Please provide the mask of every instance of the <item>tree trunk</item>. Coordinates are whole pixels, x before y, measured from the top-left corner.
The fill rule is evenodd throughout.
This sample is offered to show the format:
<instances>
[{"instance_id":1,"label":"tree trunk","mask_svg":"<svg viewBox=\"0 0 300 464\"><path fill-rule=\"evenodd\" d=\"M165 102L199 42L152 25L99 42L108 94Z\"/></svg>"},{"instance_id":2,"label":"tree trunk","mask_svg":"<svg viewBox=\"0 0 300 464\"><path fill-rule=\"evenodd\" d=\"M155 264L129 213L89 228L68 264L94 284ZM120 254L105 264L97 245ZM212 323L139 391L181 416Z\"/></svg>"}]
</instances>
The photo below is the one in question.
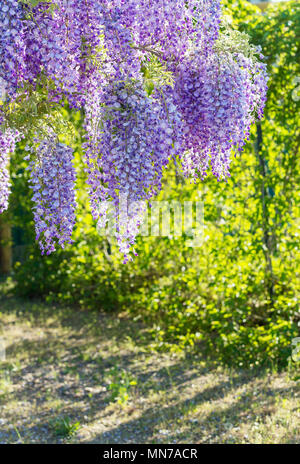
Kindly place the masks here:
<instances>
[{"instance_id":1,"label":"tree trunk","mask_svg":"<svg viewBox=\"0 0 300 464\"><path fill-rule=\"evenodd\" d=\"M11 272L12 262L12 258L11 235L11 225L2 218L0 220L0 274L8 274Z\"/></svg>"},{"instance_id":2,"label":"tree trunk","mask_svg":"<svg viewBox=\"0 0 300 464\"><path fill-rule=\"evenodd\" d=\"M259 164L259 169L262 177L261 184L262 217L263 233L263 237L264 247L263 247L266 263L267 278L268 292L271 302L273 303L274 295L274 278L272 258L272 253L273 249L272 242L272 237L269 220L269 213L266 198L267 200L266 177L267 177L266 170L265 161L262 155L263 138L262 133L262 128L260 123L257 123L256 127L257 131L257 137L255 149Z\"/></svg>"}]
</instances>

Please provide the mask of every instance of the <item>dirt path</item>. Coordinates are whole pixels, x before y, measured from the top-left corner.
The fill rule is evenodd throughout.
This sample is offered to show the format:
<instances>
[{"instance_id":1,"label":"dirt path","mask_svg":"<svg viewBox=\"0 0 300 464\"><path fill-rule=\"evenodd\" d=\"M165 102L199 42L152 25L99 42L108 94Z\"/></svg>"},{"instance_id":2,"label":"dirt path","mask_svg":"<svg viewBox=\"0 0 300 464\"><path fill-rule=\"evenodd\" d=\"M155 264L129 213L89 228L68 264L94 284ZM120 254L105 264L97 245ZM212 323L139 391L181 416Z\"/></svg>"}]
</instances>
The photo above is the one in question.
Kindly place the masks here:
<instances>
[{"instance_id":1,"label":"dirt path","mask_svg":"<svg viewBox=\"0 0 300 464\"><path fill-rule=\"evenodd\" d=\"M57 443L66 441L82 443L300 443L300 384L292 380L288 373L245 372L218 367L207 362L199 356L190 359L180 356L159 354L151 350L147 333L141 326L125 317L107 316L17 300L6 297L0 301L0 333L6 345L6 361L0 364L0 443Z\"/></svg>"}]
</instances>

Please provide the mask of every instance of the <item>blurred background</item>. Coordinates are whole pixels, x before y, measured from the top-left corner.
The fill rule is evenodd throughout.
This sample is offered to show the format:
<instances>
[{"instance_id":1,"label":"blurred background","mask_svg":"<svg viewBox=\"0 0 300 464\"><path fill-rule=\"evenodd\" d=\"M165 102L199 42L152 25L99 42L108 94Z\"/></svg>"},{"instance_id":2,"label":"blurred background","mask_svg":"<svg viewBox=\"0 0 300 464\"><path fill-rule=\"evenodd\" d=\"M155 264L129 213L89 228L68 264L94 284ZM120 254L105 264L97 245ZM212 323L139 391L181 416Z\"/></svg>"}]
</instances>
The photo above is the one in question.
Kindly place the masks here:
<instances>
[{"instance_id":1,"label":"blurred background","mask_svg":"<svg viewBox=\"0 0 300 464\"><path fill-rule=\"evenodd\" d=\"M205 240L201 248L188 248L187 237L139 237L137 243L138 256L132 262L125 265L116 248L98 234L89 209L84 174L78 180L78 215L73 245L48 257L42 257L35 241L29 188L28 190L22 145L11 162L13 189L9 211L0 217L0 271L3 278L9 277L15 294L30 300L39 299L94 311L104 311L116 314L125 312L149 328L155 346L162 351L200 350L209 356L222 362L243 367L262 365L285 366L290 359L292 340L299 335L299 295L300 283L299 224L300 138L299 119L300 97L300 6L298 1L279 2L224 0L229 21L241 31L248 32L254 44L261 45L268 64L270 78L268 99L264 120L253 127L251 139L244 152L234 158L231 169L232 177L228 182L218 182L211 175L207 180L196 185L185 181L171 167L165 176L165 187L159 198L166 200L195 200L200 192L205 208ZM70 115L78 128L76 162L79 172L81 165L80 114Z\"/></svg>"}]
</instances>

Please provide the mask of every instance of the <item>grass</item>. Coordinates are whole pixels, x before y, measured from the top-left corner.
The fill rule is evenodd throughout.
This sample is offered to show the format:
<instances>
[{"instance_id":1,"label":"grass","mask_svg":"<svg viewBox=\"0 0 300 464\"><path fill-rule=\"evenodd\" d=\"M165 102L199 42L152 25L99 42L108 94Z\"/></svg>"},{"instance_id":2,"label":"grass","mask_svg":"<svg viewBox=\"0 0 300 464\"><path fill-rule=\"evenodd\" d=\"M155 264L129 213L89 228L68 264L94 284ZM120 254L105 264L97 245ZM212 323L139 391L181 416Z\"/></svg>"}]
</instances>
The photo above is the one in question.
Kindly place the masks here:
<instances>
[{"instance_id":1,"label":"grass","mask_svg":"<svg viewBox=\"0 0 300 464\"><path fill-rule=\"evenodd\" d=\"M51 422L51 428L54 433L57 437L59 437L67 439L72 437L80 428L80 422L72 423L69 417L59 417Z\"/></svg>"},{"instance_id":2,"label":"grass","mask_svg":"<svg viewBox=\"0 0 300 464\"><path fill-rule=\"evenodd\" d=\"M1 370L0 381L0 398L2 397L6 397L9 393L11 389L11 381L9 371L5 370Z\"/></svg>"},{"instance_id":3,"label":"grass","mask_svg":"<svg viewBox=\"0 0 300 464\"><path fill-rule=\"evenodd\" d=\"M87 312L47 305L32 301L22 301L3 293L0 297L0 336L4 337L6 348L6 360L0 364L0 443L168 443L300 443L300 392L299 383L288 371L279 373L265 370L248 371L226 368L209 362L200 355L194 355L157 353L151 349L147 329L140 324L131 320L125 315L105 315L94 312Z\"/></svg>"}]
</instances>

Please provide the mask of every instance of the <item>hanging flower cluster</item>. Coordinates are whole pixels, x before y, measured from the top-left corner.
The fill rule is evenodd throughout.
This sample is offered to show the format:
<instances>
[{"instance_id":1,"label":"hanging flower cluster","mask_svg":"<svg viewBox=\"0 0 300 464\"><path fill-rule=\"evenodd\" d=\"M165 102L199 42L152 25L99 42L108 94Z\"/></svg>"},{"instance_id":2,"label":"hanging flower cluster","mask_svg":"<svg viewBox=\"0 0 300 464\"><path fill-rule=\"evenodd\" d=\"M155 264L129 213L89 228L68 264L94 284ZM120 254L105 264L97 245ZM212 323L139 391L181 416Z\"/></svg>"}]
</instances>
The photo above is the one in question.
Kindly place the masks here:
<instances>
[{"instance_id":1,"label":"hanging flower cluster","mask_svg":"<svg viewBox=\"0 0 300 464\"><path fill-rule=\"evenodd\" d=\"M131 245L134 241L138 224L143 210L143 205L142 201L150 198L160 190L163 170L168 164L171 157L179 154L179 144L177 140L182 123L175 106L167 99L162 100L162 96L157 92L150 97L146 93L142 82L126 81L112 82L103 92L101 102L96 113L90 112L87 133L92 135L85 144L89 176L89 181L94 217L98 218L100 213L99 204L112 198L116 213L116 222L120 214L120 199L126 206L126 215L128 219L128 226L118 224L117 235L123 253L128 252ZM136 202L140 202L141 208L139 215ZM91 130L94 126L98 130Z\"/></svg>"},{"instance_id":2,"label":"hanging flower cluster","mask_svg":"<svg viewBox=\"0 0 300 464\"><path fill-rule=\"evenodd\" d=\"M232 149L241 150L249 136L250 127L256 115L261 118L266 97L266 74L264 65L253 61L239 54L224 53L212 53L209 57L195 56L188 57L177 69L176 80L173 92L175 102L183 118L184 134L184 143L187 153L183 160L183 164L188 175L202 178L206 176L210 165L213 173L219 180L230 175L229 171Z\"/></svg>"},{"instance_id":3,"label":"hanging flower cluster","mask_svg":"<svg viewBox=\"0 0 300 464\"><path fill-rule=\"evenodd\" d=\"M32 1L2 0L0 7L0 87L2 104L0 108L0 212L6 208L9 189L8 154L12 149L14 133L34 137L30 166L37 238L43 252L50 253L70 240L75 220L74 173L71 148L59 143L52 126L45 132L52 111L67 104L72 108L81 109L84 116L84 144L86 169L93 217L105 224L108 201L113 206L117 237L121 251L127 259L141 223L146 202L160 190L163 172L171 159L178 156L186 175L203 178L211 170L218 179L228 177L232 151L241 150L249 135L249 129L256 117L262 117L266 94L266 70L258 50L245 45L245 36L235 34L235 44L231 43L221 26L222 12L219 0L66 0ZM17 109L27 105L22 117L12 117L11 112L13 102Z\"/></svg>"},{"instance_id":4,"label":"hanging flower cluster","mask_svg":"<svg viewBox=\"0 0 300 464\"><path fill-rule=\"evenodd\" d=\"M54 251L57 244L64 248L65 242L70 243L73 227L75 223L75 211L76 205L74 187L76 176L72 162L73 154L73 150L57 141L55 136L49 137L40 141L35 139L37 146L36 150L28 147L27 149L31 155L35 155L28 167L30 170L30 187L33 191L33 195L32 199L35 205L33 208L36 232L36 238L39 242L43 255L45 252L49 254ZM30 159L30 154L25 157L25 159Z\"/></svg>"},{"instance_id":5,"label":"hanging flower cluster","mask_svg":"<svg viewBox=\"0 0 300 464\"><path fill-rule=\"evenodd\" d=\"M14 151L15 145L15 134L10 129L5 132L0 132L0 213L4 212L8 207L8 201L10 193L10 188L9 165L9 155Z\"/></svg>"},{"instance_id":6,"label":"hanging flower cluster","mask_svg":"<svg viewBox=\"0 0 300 464\"><path fill-rule=\"evenodd\" d=\"M6 83L7 87L7 91L11 93L21 84L25 77L26 70L25 57L26 51L25 42L24 25L22 20L24 19L24 11L22 5L16 0L2 0L0 6L0 76Z\"/></svg>"}]
</instances>

